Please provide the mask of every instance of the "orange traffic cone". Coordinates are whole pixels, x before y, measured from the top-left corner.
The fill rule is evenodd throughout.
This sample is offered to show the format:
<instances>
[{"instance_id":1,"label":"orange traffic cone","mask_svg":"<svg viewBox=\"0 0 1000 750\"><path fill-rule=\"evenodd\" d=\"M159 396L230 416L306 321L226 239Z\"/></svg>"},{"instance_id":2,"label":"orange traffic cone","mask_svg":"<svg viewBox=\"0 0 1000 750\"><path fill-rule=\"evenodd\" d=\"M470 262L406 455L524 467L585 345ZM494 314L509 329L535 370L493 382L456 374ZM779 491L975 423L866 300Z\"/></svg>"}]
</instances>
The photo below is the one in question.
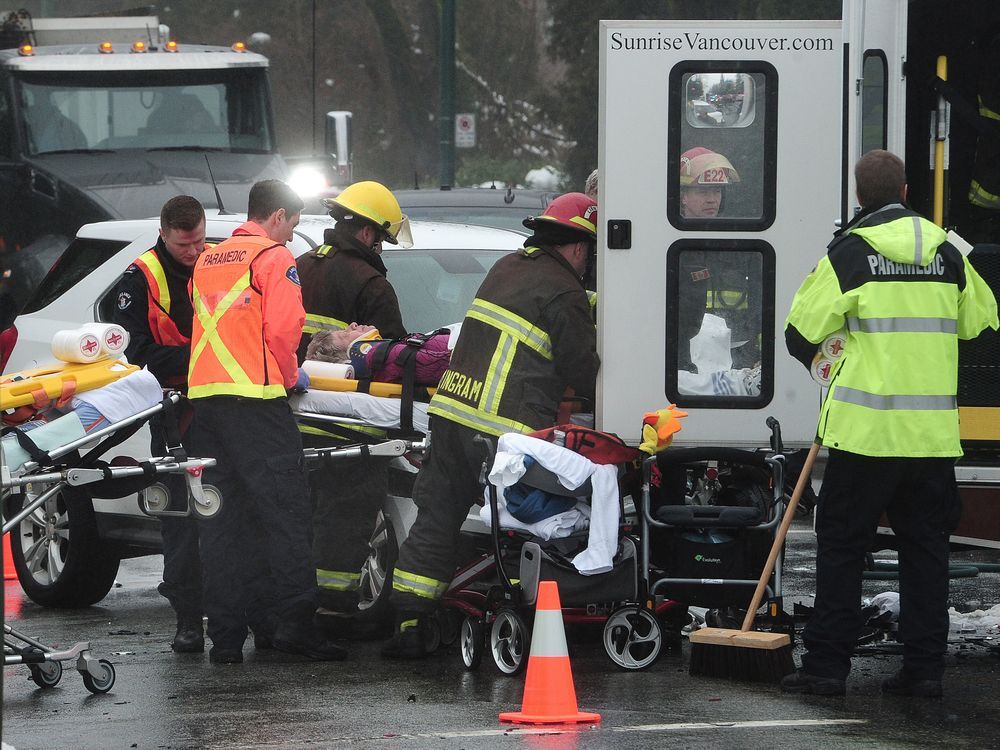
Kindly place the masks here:
<instances>
[{"instance_id":1,"label":"orange traffic cone","mask_svg":"<svg viewBox=\"0 0 1000 750\"><path fill-rule=\"evenodd\" d=\"M521 712L499 713L500 721L527 724L596 723L601 721L601 714L580 712L578 708L563 624L558 588L556 581L540 581Z\"/></svg>"},{"instance_id":2,"label":"orange traffic cone","mask_svg":"<svg viewBox=\"0 0 1000 750\"><path fill-rule=\"evenodd\" d=\"M8 580L17 579L17 574L15 569L11 551L9 534L3 534L3 558L4 580Z\"/></svg>"}]
</instances>

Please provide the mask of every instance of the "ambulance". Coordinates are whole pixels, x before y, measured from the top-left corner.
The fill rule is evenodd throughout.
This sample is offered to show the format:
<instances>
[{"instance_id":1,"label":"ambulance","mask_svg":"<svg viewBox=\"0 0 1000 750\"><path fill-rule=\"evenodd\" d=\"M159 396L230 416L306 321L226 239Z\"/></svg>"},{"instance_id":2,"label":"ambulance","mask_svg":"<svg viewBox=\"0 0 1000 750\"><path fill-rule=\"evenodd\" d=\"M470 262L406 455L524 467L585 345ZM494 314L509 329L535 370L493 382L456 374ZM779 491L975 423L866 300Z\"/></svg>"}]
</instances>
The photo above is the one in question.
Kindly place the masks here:
<instances>
[{"instance_id":1,"label":"ambulance","mask_svg":"<svg viewBox=\"0 0 1000 750\"><path fill-rule=\"evenodd\" d=\"M600 26L599 161L602 185L598 262L598 336L602 365L596 407L596 425L637 443L643 413L667 400L691 413L674 444L754 447L766 443L768 415L780 420L786 447L805 447L813 440L824 390L784 348L784 324L795 290L824 254L832 234L858 211L851 169L860 156L872 149L889 149L907 163L910 206L950 231L973 265L1000 296L1000 34L1000 3L986 0L946 3L935 0L845 0L841 21L603 21ZM1000 337L989 330L976 340L961 343L958 390L964 455L957 468L965 515L952 541L1000 548Z\"/></svg>"}]
</instances>

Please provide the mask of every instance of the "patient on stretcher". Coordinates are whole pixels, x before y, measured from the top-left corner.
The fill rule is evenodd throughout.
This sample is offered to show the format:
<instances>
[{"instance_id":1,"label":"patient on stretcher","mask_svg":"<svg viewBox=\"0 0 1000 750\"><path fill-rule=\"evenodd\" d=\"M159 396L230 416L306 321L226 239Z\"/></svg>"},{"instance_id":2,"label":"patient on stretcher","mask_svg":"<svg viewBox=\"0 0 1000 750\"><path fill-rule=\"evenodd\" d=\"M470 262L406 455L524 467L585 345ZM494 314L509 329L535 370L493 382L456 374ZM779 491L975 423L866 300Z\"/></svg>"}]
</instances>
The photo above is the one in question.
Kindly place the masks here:
<instances>
[{"instance_id":1,"label":"patient on stretcher","mask_svg":"<svg viewBox=\"0 0 1000 750\"><path fill-rule=\"evenodd\" d=\"M158 380L147 370L138 370L104 386L75 395L62 406L54 404L38 412L29 420L18 425L16 429L25 433L32 433L32 439L42 450L49 451L74 441L86 435L132 416L159 403L164 395ZM28 453L21 447L13 434L5 434L0 443L8 467L16 471L28 458Z\"/></svg>"},{"instance_id":2,"label":"patient on stretcher","mask_svg":"<svg viewBox=\"0 0 1000 750\"><path fill-rule=\"evenodd\" d=\"M430 334L412 334L404 340L385 340L378 338L378 330L371 326L353 323L345 330L322 330L313 335L306 353L306 360L351 365L355 378L392 383L402 383L404 376L404 367L399 362L401 354L410 346L416 349L415 385L436 386L449 363L451 354L449 343L451 332L447 329L441 329Z\"/></svg>"}]
</instances>

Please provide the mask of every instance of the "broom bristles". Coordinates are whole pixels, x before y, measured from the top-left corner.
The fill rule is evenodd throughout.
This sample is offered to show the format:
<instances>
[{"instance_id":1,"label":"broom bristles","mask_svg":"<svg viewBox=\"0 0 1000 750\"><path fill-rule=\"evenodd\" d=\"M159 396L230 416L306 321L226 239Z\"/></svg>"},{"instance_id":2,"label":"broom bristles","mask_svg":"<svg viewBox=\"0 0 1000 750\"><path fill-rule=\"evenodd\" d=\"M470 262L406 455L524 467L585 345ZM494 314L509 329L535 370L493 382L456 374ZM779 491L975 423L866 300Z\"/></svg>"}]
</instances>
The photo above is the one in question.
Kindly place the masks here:
<instances>
[{"instance_id":1,"label":"broom bristles","mask_svg":"<svg viewBox=\"0 0 1000 750\"><path fill-rule=\"evenodd\" d=\"M766 682L778 682L786 675L794 671L791 640L786 634L714 628L704 628L690 634L691 649L689 673L694 676L706 676L745 681Z\"/></svg>"},{"instance_id":2,"label":"broom bristles","mask_svg":"<svg viewBox=\"0 0 1000 750\"><path fill-rule=\"evenodd\" d=\"M751 647L700 643L694 643L691 647L689 673L693 676L704 676L743 681L776 683L795 670L791 644L778 648L760 649Z\"/></svg>"}]
</instances>

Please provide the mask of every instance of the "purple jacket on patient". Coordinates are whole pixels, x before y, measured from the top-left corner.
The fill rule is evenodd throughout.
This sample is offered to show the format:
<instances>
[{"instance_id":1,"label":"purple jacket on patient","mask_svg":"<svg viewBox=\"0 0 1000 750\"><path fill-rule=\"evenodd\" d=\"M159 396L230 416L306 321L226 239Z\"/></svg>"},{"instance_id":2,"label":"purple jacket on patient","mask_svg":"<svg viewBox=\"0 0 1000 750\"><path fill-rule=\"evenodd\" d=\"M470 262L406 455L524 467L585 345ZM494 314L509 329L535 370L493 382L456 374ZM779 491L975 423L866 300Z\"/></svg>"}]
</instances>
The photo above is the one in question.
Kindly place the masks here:
<instances>
[{"instance_id":1,"label":"purple jacket on patient","mask_svg":"<svg viewBox=\"0 0 1000 750\"><path fill-rule=\"evenodd\" d=\"M350 348L350 358L356 378L384 382L402 383L403 379L403 368L397 361L404 350L413 346L416 360L415 373L415 384L425 386L437 386L450 361L451 351L448 347L449 331L427 335L413 335L410 340L415 343L422 341L419 347L397 340L364 340L354 342ZM377 366L380 359L384 362L381 367ZM388 354L384 352L385 347L389 347Z\"/></svg>"}]
</instances>

